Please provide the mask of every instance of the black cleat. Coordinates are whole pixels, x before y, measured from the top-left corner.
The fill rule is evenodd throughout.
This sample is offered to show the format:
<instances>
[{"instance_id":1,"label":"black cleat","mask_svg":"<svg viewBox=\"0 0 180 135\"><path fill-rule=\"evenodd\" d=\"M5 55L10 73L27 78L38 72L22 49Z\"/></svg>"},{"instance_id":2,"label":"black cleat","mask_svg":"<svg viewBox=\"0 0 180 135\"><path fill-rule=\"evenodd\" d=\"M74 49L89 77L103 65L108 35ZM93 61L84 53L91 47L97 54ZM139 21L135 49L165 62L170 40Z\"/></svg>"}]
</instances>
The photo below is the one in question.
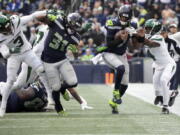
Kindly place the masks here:
<instances>
[{"instance_id":1,"label":"black cleat","mask_svg":"<svg viewBox=\"0 0 180 135\"><path fill-rule=\"evenodd\" d=\"M160 103L161 106L163 103L163 96L156 96L154 102L155 105L158 105Z\"/></svg>"},{"instance_id":2,"label":"black cleat","mask_svg":"<svg viewBox=\"0 0 180 135\"><path fill-rule=\"evenodd\" d=\"M170 97L168 105L171 106L174 104L175 100L175 99L179 93L178 91L174 91L174 93L173 91Z\"/></svg>"},{"instance_id":3,"label":"black cleat","mask_svg":"<svg viewBox=\"0 0 180 135\"><path fill-rule=\"evenodd\" d=\"M168 107L167 106L163 106L162 110L162 114L169 114L170 113Z\"/></svg>"}]
</instances>

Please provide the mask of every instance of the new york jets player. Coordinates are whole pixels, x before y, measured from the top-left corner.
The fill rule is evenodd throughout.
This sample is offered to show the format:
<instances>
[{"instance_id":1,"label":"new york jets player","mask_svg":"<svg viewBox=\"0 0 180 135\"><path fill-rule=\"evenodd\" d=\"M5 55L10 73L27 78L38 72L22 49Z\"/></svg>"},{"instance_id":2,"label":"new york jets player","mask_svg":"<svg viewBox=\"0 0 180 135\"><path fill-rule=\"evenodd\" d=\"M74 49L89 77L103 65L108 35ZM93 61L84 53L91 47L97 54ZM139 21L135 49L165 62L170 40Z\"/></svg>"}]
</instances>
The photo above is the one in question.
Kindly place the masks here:
<instances>
[{"instance_id":1,"label":"new york jets player","mask_svg":"<svg viewBox=\"0 0 180 135\"><path fill-rule=\"evenodd\" d=\"M163 96L163 104L162 113L165 114L169 114L168 104L169 98L169 83L176 70L176 66L175 62L171 57L168 52L165 41L162 35L160 35L162 27L162 24L156 20L154 19L150 19L145 22L145 29L146 37L160 44L160 46L158 47L153 48L149 48L149 51L154 60L153 66L155 70L154 72L153 79L153 83L155 91L156 96Z\"/></svg>"},{"instance_id":2,"label":"new york jets player","mask_svg":"<svg viewBox=\"0 0 180 135\"><path fill-rule=\"evenodd\" d=\"M22 31L22 27L27 23L42 15L46 15L46 11L38 11L28 16L20 17L16 15L13 15L9 18L3 15L0 15L0 46L4 45L8 47L9 49L9 55L5 55L8 57L7 68L7 80L5 86L2 91L2 101L0 109L0 117L4 116L6 108L7 101L9 94L16 79L17 73L22 62L24 62L31 66L37 73L40 76L43 83L46 82L45 76L45 72L43 66L41 62L31 49L31 45L30 44L25 37L25 36Z\"/></svg>"},{"instance_id":3,"label":"new york jets player","mask_svg":"<svg viewBox=\"0 0 180 135\"><path fill-rule=\"evenodd\" d=\"M30 84L34 82L38 75L36 73L34 69L33 69L25 63L22 63L21 72L20 71L18 78L17 76L17 80L14 84L12 89L18 89L23 87L27 87ZM38 27L38 32L36 38L36 39L33 45L33 49L32 49L33 51L36 55L40 59L42 52L44 48L44 42L48 33L48 26L44 24L41 23ZM48 97L48 103L47 108L53 108L54 106L54 102L52 98L52 92L51 87L50 89L48 85L46 85L46 89Z\"/></svg>"}]
</instances>

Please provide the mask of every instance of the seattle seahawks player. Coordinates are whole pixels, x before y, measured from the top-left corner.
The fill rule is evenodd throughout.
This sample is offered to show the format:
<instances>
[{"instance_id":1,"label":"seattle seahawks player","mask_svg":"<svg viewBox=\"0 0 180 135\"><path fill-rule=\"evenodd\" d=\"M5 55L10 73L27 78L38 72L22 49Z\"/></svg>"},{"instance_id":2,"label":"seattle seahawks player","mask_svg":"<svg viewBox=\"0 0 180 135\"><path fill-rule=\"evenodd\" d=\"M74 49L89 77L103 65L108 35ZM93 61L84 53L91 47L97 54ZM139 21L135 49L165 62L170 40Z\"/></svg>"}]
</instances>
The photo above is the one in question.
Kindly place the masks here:
<instances>
[{"instance_id":1,"label":"seattle seahawks player","mask_svg":"<svg viewBox=\"0 0 180 135\"><path fill-rule=\"evenodd\" d=\"M7 68L7 79L5 87L3 87L2 94L2 101L0 109L0 116L3 117L5 113L7 101L9 95L13 85L16 79L17 73L22 62L24 62L31 66L37 73L41 78L41 79L44 84L46 83L45 72L43 66L41 62L34 53L31 49L31 45L30 45L22 31L22 29L23 25L24 25L30 21L31 21L38 17L46 14L46 11L38 11L28 16L18 17L20 16L14 15L13 15L9 18L3 15L0 15L0 46L5 45L9 48L9 55L5 55L8 57Z\"/></svg>"},{"instance_id":2,"label":"seattle seahawks player","mask_svg":"<svg viewBox=\"0 0 180 135\"><path fill-rule=\"evenodd\" d=\"M39 81L35 81L37 82L31 84L30 86L25 89L24 88L18 89L15 90L11 92L7 102L7 106L6 111L7 113L14 112L25 112L30 111L34 112L37 111L37 112L41 111L45 111L44 107L46 106L47 102L47 95L44 87ZM0 82L0 89L2 89L5 85L5 83L4 82ZM0 96L1 98L1 93Z\"/></svg>"},{"instance_id":3,"label":"seattle seahawks player","mask_svg":"<svg viewBox=\"0 0 180 135\"><path fill-rule=\"evenodd\" d=\"M149 48L149 51L154 60L153 66L155 70L154 69L153 79L153 83L155 91L156 96L163 96L163 104L162 113L165 114L169 114L168 104L169 98L169 83L176 70L176 66L175 62L171 57L168 52L165 41L162 35L161 36L162 25L160 22L155 19L150 19L145 22L145 29L146 37L147 37L155 42L159 43L160 46L158 47L153 48Z\"/></svg>"},{"instance_id":4,"label":"seattle seahawks player","mask_svg":"<svg viewBox=\"0 0 180 135\"><path fill-rule=\"evenodd\" d=\"M132 15L132 10L130 6L128 5L123 5L125 6L121 6L118 12L118 17L115 19L108 20L106 23L106 27L107 31L106 40L108 48L103 54L103 58L106 63L115 70L115 84L113 92L113 99L108 101L110 102L109 103L112 108L112 113L117 114L118 112L117 108L117 104L121 104L121 98L124 94L128 86L129 76L129 67L126 55L127 44L130 38L127 31L125 31L125 28L129 27L129 23L131 19ZM118 40L117 35L118 33L119 34L118 36L120 37Z\"/></svg>"},{"instance_id":5,"label":"seattle seahawks player","mask_svg":"<svg viewBox=\"0 0 180 135\"><path fill-rule=\"evenodd\" d=\"M104 61L112 68L115 70L115 84L113 92L113 99L108 101L110 106L111 106L113 115L114 114L119 114L118 110L117 105L122 103L121 97L125 94L125 92L128 87L129 77L129 67L126 54L127 47L130 46L135 49L141 47L145 42L150 46L157 46L157 43L151 41L147 39L145 39L145 34L143 29L135 30L129 25L132 17L132 10L131 6L127 5L122 5L124 6L121 6L118 12L118 17L114 19L108 20L106 23L107 34L106 37L107 46L104 50L103 57Z\"/></svg>"},{"instance_id":6,"label":"seattle seahawks player","mask_svg":"<svg viewBox=\"0 0 180 135\"><path fill-rule=\"evenodd\" d=\"M49 27L49 30L48 35L45 41L45 44L44 49L42 53L41 58L44 63L44 65L47 75L49 83L52 88L53 92L52 91L53 98L55 102L55 108L58 114L62 115L66 114L65 113L61 104L60 99L60 93L59 91L61 87L61 83L60 76L61 75L66 84L72 87L76 87L78 82L77 83L77 78L74 70L72 66L65 56L67 48L71 49L73 53L74 52L77 53L77 48L76 46L79 42L80 37L78 33L77 32L81 27L82 19L81 21L81 16L77 13L72 13L67 16L63 16L59 14L56 12L49 11L47 15L42 16L42 19L45 19Z\"/></svg>"}]
</instances>

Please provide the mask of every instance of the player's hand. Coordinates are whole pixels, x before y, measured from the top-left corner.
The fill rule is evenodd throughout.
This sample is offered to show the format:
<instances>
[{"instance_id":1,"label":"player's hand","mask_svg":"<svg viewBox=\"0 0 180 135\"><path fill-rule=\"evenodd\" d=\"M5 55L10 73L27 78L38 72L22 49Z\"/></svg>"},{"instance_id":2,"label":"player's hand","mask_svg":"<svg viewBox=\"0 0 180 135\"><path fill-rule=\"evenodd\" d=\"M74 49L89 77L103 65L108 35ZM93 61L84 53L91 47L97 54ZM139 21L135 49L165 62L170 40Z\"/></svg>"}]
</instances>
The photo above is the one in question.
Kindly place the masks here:
<instances>
[{"instance_id":1,"label":"player's hand","mask_svg":"<svg viewBox=\"0 0 180 135\"><path fill-rule=\"evenodd\" d=\"M72 53L78 53L78 49L76 45L70 44L67 48L69 51L70 49Z\"/></svg>"},{"instance_id":2,"label":"player's hand","mask_svg":"<svg viewBox=\"0 0 180 135\"><path fill-rule=\"evenodd\" d=\"M128 37L129 34L128 31L124 30L120 30L120 31L116 33L115 38L116 39L120 39L124 41L126 41Z\"/></svg>"}]
</instances>

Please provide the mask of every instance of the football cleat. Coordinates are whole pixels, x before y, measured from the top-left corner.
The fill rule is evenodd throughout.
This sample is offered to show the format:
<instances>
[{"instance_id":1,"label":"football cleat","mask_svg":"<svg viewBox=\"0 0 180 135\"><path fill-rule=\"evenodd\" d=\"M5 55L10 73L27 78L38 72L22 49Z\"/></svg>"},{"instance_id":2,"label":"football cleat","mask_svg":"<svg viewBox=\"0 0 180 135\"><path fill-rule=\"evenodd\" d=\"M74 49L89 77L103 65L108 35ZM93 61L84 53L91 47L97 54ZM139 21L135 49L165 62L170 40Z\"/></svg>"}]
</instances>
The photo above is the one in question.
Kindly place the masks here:
<instances>
[{"instance_id":1,"label":"football cleat","mask_svg":"<svg viewBox=\"0 0 180 135\"><path fill-rule=\"evenodd\" d=\"M111 100L109 100L109 104L112 109L112 114L119 114L117 103L116 103Z\"/></svg>"},{"instance_id":2,"label":"football cleat","mask_svg":"<svg viewBox=\"0 0 180 135\"><path fill-rule=\"evenodd\" d=\"M68 116L67 111L66 113L63 109L62 111L57 112L59 116Z\"/></svg>"},{"instance_id":3,"label":"football cleat","mask_svg":"<svg viewBox=\"0 0 180 135\"><path fill-rule=\"evenodd\" d=\"M178 91L173 91L170 97L168 105L171 106L174 104L175 100L175 99L179 93Z\"/></svg>"},{"instance_id":4,"label":"football cleat","mask_svg":"<svg viewBox=\"0 0 180 135\"><path fill-rule=\"evenodd\" d=\"M69 93L66 89L64 95L63 93L63 98L67 101L71 100L70 99Z\"/></svg>"},{"instance_id":5,"label":"football cleat","mask_svg":"<svg viewBox=\"0 0 180 135\"><path fill-rule=\"evenodd\" d=\"M120 95L119 90L113 90L113 102L118 103L116 104L121 104L122 102Z\"/></svg>"},{"instance_id":6,"label":"football cleat","mask_svg":"<svg viewBox=\"0 0 180 135\"><path fill-rule=\"evenodd\" d=\"M169 114L170 113L168 107L167 106L163 106L162 110L162 114Z\"/></svg>"},{"instance_id":7,"label":"football cleat","mask_svg":"<svg viewBox=\"0 0 180 135\"><path fill-rule=\"evenodd\" d=\"M163 103L163 96L156 96L154 102L155 105L158 105L160 103L161 106Z\"/></svg>"},{"instance_id":8,"label":"football cleat","mask_svg":"<svg viewBox=\"0 0 180 135\"><path fill-rule=\"evenodd\" d=\"M93 107L87 105L87 104L83 102L81 105L81 109L83 110L88 109L93 109Z\"/></svg>"}]
</instances>

